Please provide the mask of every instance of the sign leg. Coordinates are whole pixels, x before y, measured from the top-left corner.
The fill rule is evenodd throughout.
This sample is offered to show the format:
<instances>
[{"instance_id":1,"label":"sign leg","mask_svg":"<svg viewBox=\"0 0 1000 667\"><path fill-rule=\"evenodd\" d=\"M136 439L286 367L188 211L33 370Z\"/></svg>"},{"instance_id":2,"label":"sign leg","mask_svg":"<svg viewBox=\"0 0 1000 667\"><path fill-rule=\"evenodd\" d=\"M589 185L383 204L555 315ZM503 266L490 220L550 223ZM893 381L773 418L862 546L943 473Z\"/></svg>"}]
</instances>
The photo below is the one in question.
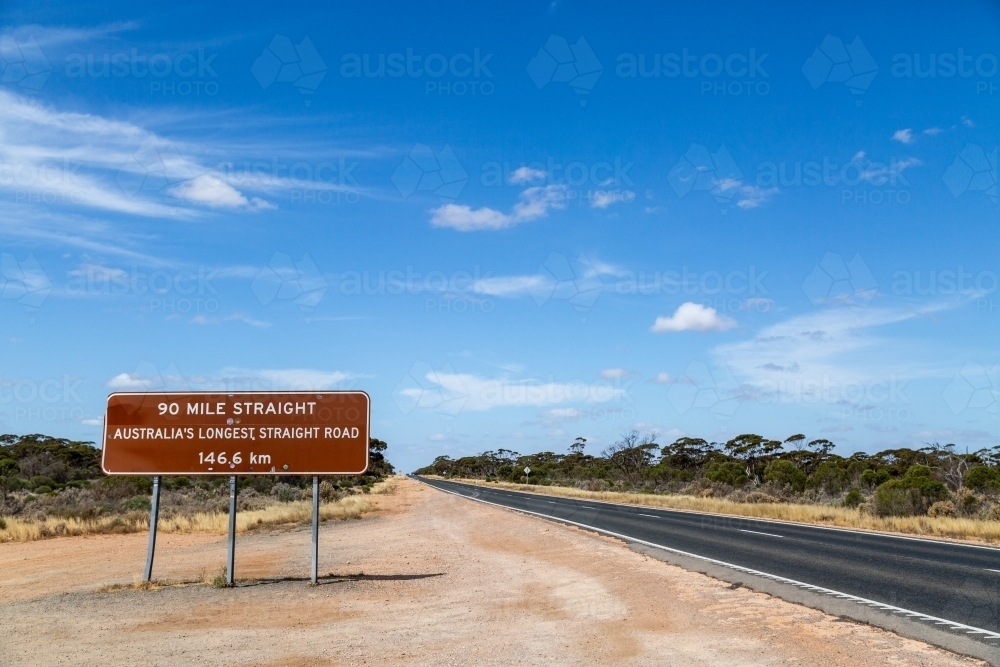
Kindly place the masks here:
<instances>
[{"instance_id":1,"label":"sign leg","mask_svg":"<svg viewBox=\"0 0 1000 667\"><path fill-rule=\"evenodd\" d=\"M229 533L228 546L227 569L227 586L234 586L234 569L235 547L236 523L236 514L237 476L230 476L230 483Z\"/></svg>"},{"instance_id":2,"label":"sign leg","mask_svg":"<svg viewBox=\"0 0 1000 667\"><path fill-rule=\"evenodd\" d=\"M147 556L144 574L144 582L150 583L151 579L157 531L158 517L158 509L160 493L161 476L153 476L153 482L149 529L149 535Z\"/></svg>"},{"instance_id":3,"label":"sign leg","mask_svg":"<svg viewBox=\"0 0 1000 667\"><path fill-rule=\"evenodd\" d=\"M312 556L311 581L314 585L318 583L318 543L319 521L319 476L313 476L313 508L312 541Z\"/></svg>"}]
</instances>

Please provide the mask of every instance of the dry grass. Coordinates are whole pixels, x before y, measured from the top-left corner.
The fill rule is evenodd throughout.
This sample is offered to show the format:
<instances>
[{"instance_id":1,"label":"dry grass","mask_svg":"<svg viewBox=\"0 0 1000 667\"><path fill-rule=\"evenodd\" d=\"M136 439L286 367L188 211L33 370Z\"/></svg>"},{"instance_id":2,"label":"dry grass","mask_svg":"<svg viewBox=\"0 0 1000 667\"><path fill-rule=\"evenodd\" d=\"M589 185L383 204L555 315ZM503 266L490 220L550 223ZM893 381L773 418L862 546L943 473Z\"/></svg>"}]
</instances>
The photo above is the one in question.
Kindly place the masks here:
<instances>
[{"instance_id":1,"label":"dry grass","mask_svg":"<svg viewBox=\"0 0 1000 667\"><path fill-rule=\"evenodd\" d=\"M377 483L372 487L371 494L378 495L390 495L395 493L397 489L396 481L391 478L384 481Z\"/></svg>"},{"instance_id":2,"label":"dry grass","mask_svg":"<svg viewBox=\"0 0 1000 667\"><path fill-rule=\"evenodd\" d=\"M724 515L777 520L810 524L994 544L1000 543L1000 521L947 517L879 517L861 513L859 510L842 507L783 503L767 504L749 504L723 499L676 495L662 495L589 491L568 487L524 485L501 482L485 482L481 480L462 479L457 481L484 486L556 496L662 508L685 510Z\"/></svg>"},{"instance_id":3,"label":"dry grass","mask_svg":"<svg viewBox=\"0 0 1000 667\"><path fill-rule=\"evenodd\" d=\"M126 533L147 531L149 527L148 514L132 513L124 516L110 516L92 520L49 518L43 521L26 521L11 517L5 517L5 525L0 531L0 542L23 542L59 536L75 536L106 533ZM298 501L287 503L278 502L263 509L237 512L237 532L242 533L252 530L286 524L291 524L311 521L312 501ZM158 531L172 533L201 533L224 534L228 533L228 513L199 513L186 517L176 517L168 520L161 518L158 524ZM359 519L365 513L373 510L373 503L365 496L349 496L333 502L320 504L320 520L336 520ZM373 493L391 493L392 489L385 489L390 482L374 485Z\"/></svg>"}]
</instances>

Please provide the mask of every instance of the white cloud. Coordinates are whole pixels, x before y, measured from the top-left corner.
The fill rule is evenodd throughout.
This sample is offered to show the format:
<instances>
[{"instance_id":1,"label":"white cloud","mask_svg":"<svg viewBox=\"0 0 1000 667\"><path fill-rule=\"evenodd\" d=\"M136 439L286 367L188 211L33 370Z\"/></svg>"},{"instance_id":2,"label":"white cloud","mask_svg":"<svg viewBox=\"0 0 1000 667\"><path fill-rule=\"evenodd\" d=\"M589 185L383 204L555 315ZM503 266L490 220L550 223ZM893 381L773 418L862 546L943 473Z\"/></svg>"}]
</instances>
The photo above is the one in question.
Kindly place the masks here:
<instances>
[{"instance_id":1,"label":"white cloud","mask_svg":"<svg viewBox=\"0 0 1000 667\"><path fill-rule=\"evenodd\" d=\"M0 178L0 190L46 196L54 205L40 208L13 197L0 197L15 203L0 202L0 207L15 212L0 211L0 221L27 236L61 237L61 241L83 246L88 242L78 236L108 232L109 223L102 219L88 220L80 217L108 212L167 219L192 219L213 210L263 210L274 206L265 198L266 194L304 187L301 181L273 170L260 172L233 170L233 164L250 163L258 156L251 151L266 150L271 155L294 151L295 158L303 160L304 150L294 147L254 146L251 140L221 147L204 140L186 141L166 137L136 122L65 110L0 88L0 173L12 174L14 178ZM356 184L318 177L308 182L309 189L359 192ZM130 236L118 230L114 235L118 244ZM39 221L51 224L53 231L40 229Z\"/></svg>"},{"instance_id":2,"label":"white cloud","mask_svg":"<svg viewBox=\"0 0 1000 667\"><path fill-rule=\"evenodd\" d=\"M888 183L893 183L908 169L912 167L922 165L922 161L916 158L906 158L899 160L892 159L888 165L879 162L867 160L865 152L860 150L851 161L858 167L858 177L862 180L877 185L884 185Z\"/></svg>"},{"instance_id":3,"label":"white cloud","mask_svg":"<svg viewBox=\"0 0 1000 667\"><path fill-rule=\"evenodd\" d=\"M293 390L315 390L334 389L340 387L343 383L358 378L355 374L342 371L326 371L314 369L297 368L279 369L259 369L253 370L238 368L227 368L222 371L223 375L228 377L236 375L242 381L255 384L257 388Z\"/></svg>"},{"instance_id":4,"label":"white cloud","mask_svg":"<svg viewBox=\"0 0 1000 667\"><path fill-rule=\"evenodd\" d=\"M34 39L41 48L58 49L70 44L93 41L105 38L116 33L134 30L139 24L132 22L115 22L107 25L88 28L54 27L42 26L38 24L7 27L0 31L0 36L11 36L18 42L28 38Z\"/></svg>"},{"instance_id":5,"label":"white cloud","mask_svg":"<svg viewBox=\"0 0 1000 667\"><path fill-rule=\"evenodd\" d=\"M738 189L738 196L736 205L740 208L745 209L749 209L756 208L768 202L774 194L779 192L778 187L765 188L757 186L741 185Z\"/></svg>"},{"instance_id":6,"label":"white cloud","mask_svg":"<svg viewBox=\"0 0 1000 667\"><path fill-rule=\"evenodd\" d=\"M470 206L450 203L432 210L431 225L437 227L445 227L464 232L507 229L521 223L544 217L552 210L566 208L566 187L561 185L527 187L520 195L520 200L509 214L486 207L473 210Z\"/></svg>"},{"instance_id":7,"label":"white cloud","mask_svg":"<svg viewBox=\"0 0 1000 667\"><path fill-rule=\"evenodd\" d=\"M241 313L234 313L230 315L215 317L210 317L199 314L191 318L190 323L202 325L216 325L228 322L242 322L251 326L259 328L266 328L271 326L270 322L255 319Z\"/></svg>"},{"instance_id":8,"label":"white cloud","mask_svg":"<svg viewBox=\"0 0 1000 667\"><path fill-rule=\"evenodd\" d=\"M626 377L631 374L627 370L620 368L608 368L600 371L599 375L602 379L611 380L617 380Z\"/></svg>"},{"instance_id":9,"label":"white cloud","mask_svg":"<svg viewBox=\"0 0 1000 667\"><path fill-rule=\"evenodd\" d=\"M927 128L922 132L926 135L931 136L935 136L945 131L945 130L939 127L934 126Z\"/></svg>"},{"instance_id":10,"label":"white cloud","mask_svg":"<svg viewBox=\"0 0 1000 667\"><path fill-rule=\"evenodd\" d=\"M522 166L511 173L508 178L508 182L512 184L517 185L543 180L547 177L547 172L537 169L533 169L526 166Z\"/></svg>"},{"instance_id":11,"label":"white cloud","mask_svg":"<svg viewBox=\"0 0 1000 667\"><path fill-rule=\"evenodd\" d=\"M797 401L853 404L873 400L871 396L900 403L906 402L906 384L909 378L947 376L954 373L943 355L922 364L915 360L928 358L926 352L915 347L913 342L881 338L876 332L883 327L915 319L933 316L936 312L959 305L957 301L932 304L920 310L912 307L858 309L847 307L832 308L794 317L760 329L752 339L719 345L711 351L716 360L729 368L749 393L791 403Z\"/></svg>"},{"instance_id":12,"label":"white cloud","mask_svg":"<svg viewBox=\"0 0 1000 667\"><path fill-rule=\"evenodd\" d=\"M120 373L106 383L106 387L117 390L132 391L146 389L150 386L150 380L135 373Z\"/></svg>"},{"instance_id":13,"label":"white cloud","mask_svg":"<svg viewBox=\"0 0 1000 667\"><path fill-rule=\"evenodd\" d=\"M941 444L984 443L995 443L996 436L986 431L971 429L940 429L934 430L926 429L909 434L911 438L925 443L937 442Z\"/></svg>"},{"instance_id":14,"label":"white cloud","mask_svg":"<svg viewBox=\"0 0 1000 667\"><path fill-rule=\"evenodd\" d=\"M568 420L577 419L585 415L586 413L575 408L554 408L542 413L541 418L545 420Z\"/></svg>"},{"instance_id":15,"label":"white cloud","mask_svg":"<svg viewBox=\"0 0 1000 667\"><path fill-rule=\"evenodd\" d=\"M431 225L437 227L448 227L461 231L497 230L507 228L516 224L511 217L499 211L485 207L475 210L467 205L449 203L433 210Z\"/></svg>"},{"instance_id":16,"label":"white cloud","mask_svg":"<svg viewBox=\"0 0 1000 667\"><path fill-rule=\"evenodd\" d=\"M88 426L103 426L103 419L97 418L84 418L80 420L81 425Z\"/></svg>"},{"instance_id":17,"label":"white cloud","mask_svg":"<svg viewBox=\"0 0 1000 667\"><path fill-rule=\"evenodd\" d=\"M477 294L507 297L528 294L547 285L548 281L540 274L528 275L501 276L477 279L472 286L472 291Z\"/></svg>"},{"instance_id":18,"label":"white cloud","mask_svg":"<svg viewBox=\"0 0 1000 667\"><path fill-rule=\"evenodd\" d=\"M667 384L673 381L669 373L665 372L659 372L651 381L657 384Z\"/></svg>"},{"instance_id":19,"label":"white cloud","mask_svg":"<svg viewBox=\"0 0 1000 667\"><path fill-rule=\"evenodd\" d=\"M899 142L905 145L912 144L914 140L913 138L912 129L908 128L896 130L892 136L892 140Z\"/></svg>"},{"instance_id":20,"label":"white cloud","mask_svg":"<svg viewBox=\"0 0 1000 667\"><path fill-rule=\"evenodd\" d=\"M68 276L72 278L85 280L91 283L103 284L113 282L128 282L129 275L125 270L114 268L106 267L102 265L90 263L85 263L72 270L67 272Z\"/></svg>"},{"instance_id":21,"label":"white cloud","mask_svg":"<svg viewBox=\"0 0 1000 667\"><path fill-rule=\"evenodd\" d=\"M975 127L975 123L969 118L968 117L963 115L961 119L962 124L970 128Z\"/></svg>"},{"instance_id":22,"label":"white cloud","mask_svg":"<svg viewBox=\"0 0 1000 667\"><path fill-rule=\"evenodd\" d=\"M590 194L590 204L592 208L604 209L615 203L623 201L623 198L612 191L597 190Z\"/></svg>"},{"instance_id":23,"label":"white cloud","mask_svg":"<svg viewBox=\"0 0 1000 667\"><path fill-rule=\"evenodd\" d=\"M255 210L276 209L274 205L258 197L253 197L249 199L235 188L214 174L203 174L184 182L169 190L170 194L180 199L196 204L216 208L245 209Z\"/></svg>"},{"instance_id":24,"label":"white cloud","mask_svg":"<svg viewBox=\"0 0 1000 667\"><path fill-rule=\"evenodd\" d=\"M677 308L674 314L670 317L658 316L650 330L655 333L690 331L706 332L711 331L724 331L737 325L736 321L724 315L721 315L713 308L692 302L686 302Z\"/></svg>"}]
</instances>

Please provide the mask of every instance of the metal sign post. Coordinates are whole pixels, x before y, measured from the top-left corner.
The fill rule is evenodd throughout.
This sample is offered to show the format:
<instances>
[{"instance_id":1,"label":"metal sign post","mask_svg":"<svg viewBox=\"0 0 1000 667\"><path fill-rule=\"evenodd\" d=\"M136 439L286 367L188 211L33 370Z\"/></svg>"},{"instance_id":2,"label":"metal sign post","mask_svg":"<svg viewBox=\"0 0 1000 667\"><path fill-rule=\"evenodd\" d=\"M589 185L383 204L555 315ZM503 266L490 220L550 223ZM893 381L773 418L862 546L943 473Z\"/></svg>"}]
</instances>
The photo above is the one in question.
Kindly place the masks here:
<instances>
[{"instance_id":1,"label":"metal sign post","mask_svg":"<svg viewBox=\"0 0 1000 667\"><path fill-rule=\"evenodd\" d=\"M235 547L236 521L236 516L237 476L230 476L230 483L229 534L227 565L227 586L234 586L234 569Z\"/></svg>"},{"instance_id":2,"label":"metal sign post","mask_svg":"<svg viewBox=\"0 0 1000 667\"><path fill-rule=\"evenodd\" d=\"M312 554L311 583L315 585L318 583L318 544L319 522L319 476L313 476L313 505L312 544Z\"/></svg>"},{"instance_id":3,"label":"metal sign post","mask_svg":"<svg viewBox=\"0 0 1000 667\"><path fill-rule=\"evenodd\" d=\"M150 583L151 579L157 530L158 518L158 512L161 476L153 476L153 483L150 516L148 548L146 564L144 575L144 582Z\"/></svg>"},{"instance_id":4,"label":"metal sign post","mask_svg":"<svg viewBox=\"0 0 1000 667\"><path fill-rule=\"evenodd\" d=\"M525 484L527 485L529 482L529 476L531 471L530 467L525 466L524 471L526 478Z\"/></svg>"}]
</instances>

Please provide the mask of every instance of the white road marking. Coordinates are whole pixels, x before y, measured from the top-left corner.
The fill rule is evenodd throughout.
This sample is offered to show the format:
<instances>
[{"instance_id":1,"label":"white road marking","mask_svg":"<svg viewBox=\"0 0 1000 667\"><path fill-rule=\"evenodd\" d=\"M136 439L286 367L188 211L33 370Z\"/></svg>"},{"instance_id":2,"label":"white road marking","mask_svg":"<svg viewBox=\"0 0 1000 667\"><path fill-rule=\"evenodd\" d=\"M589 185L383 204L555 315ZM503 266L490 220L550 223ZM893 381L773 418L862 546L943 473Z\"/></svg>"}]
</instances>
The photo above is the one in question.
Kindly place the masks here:
<instances>
[{"instance_id":1,"label":"white road marking","mask_svg":"<svg viewBox=\"0 0 1000 667\"><path fill-rule=\"evenodd\" d=\"M751 533L755 534L768 536L780 538L784 538L784 536L763 532L750 530L740 529L741 532Z\"/></svg>"},{"instance_id":2,"label":"white road marking","mask_svg":"<svg viewBox=\"0 0 1000 667\"><path fill-rule=\"evenodd\" d=\"M988 568L985 568L986 571L992 571L990 572L1000 573L1000 570Z\"/></svg>"},{"instance_id":3,"label":"white road marking","mask_svg":"<svg viewBox=\"0 0 1000 667\"><path fill-rule=\"evenodd\" d=\"M642 516L652 518L661 518L655 515L650 515L646 514L638 513L639 516Z\"/></svg>"}]
</instances>

